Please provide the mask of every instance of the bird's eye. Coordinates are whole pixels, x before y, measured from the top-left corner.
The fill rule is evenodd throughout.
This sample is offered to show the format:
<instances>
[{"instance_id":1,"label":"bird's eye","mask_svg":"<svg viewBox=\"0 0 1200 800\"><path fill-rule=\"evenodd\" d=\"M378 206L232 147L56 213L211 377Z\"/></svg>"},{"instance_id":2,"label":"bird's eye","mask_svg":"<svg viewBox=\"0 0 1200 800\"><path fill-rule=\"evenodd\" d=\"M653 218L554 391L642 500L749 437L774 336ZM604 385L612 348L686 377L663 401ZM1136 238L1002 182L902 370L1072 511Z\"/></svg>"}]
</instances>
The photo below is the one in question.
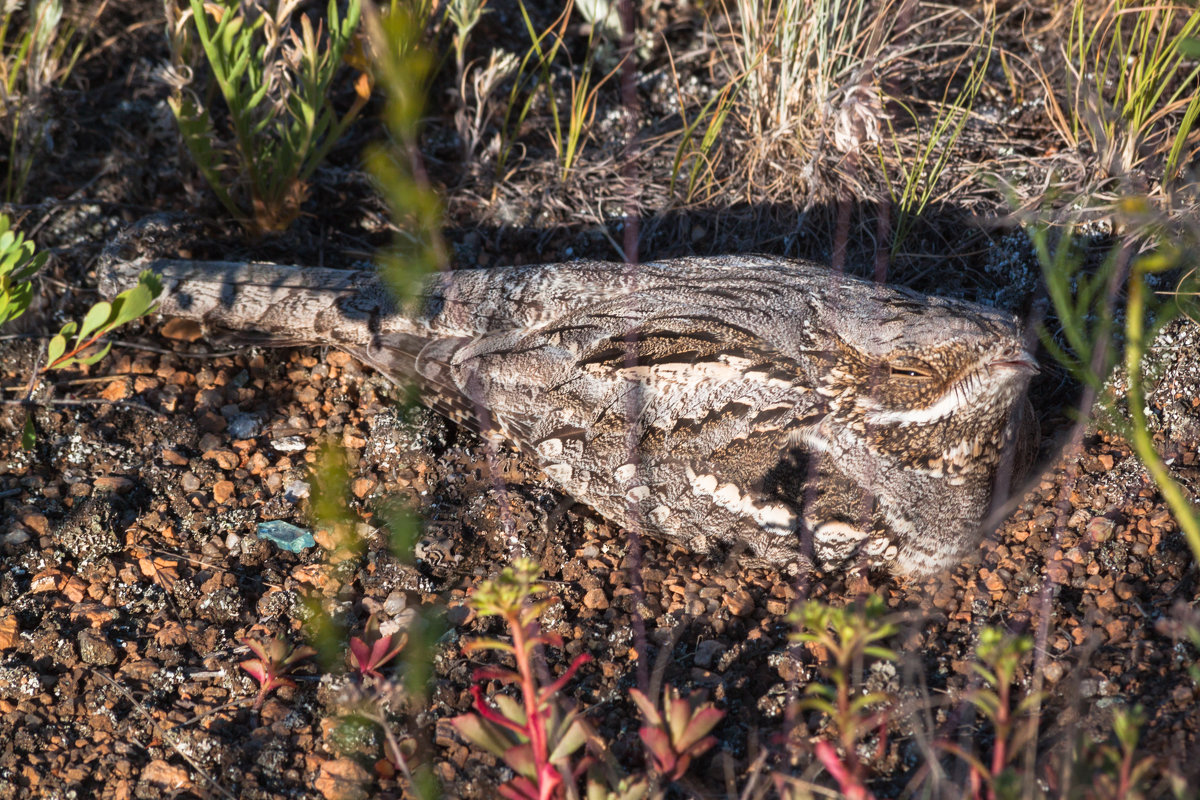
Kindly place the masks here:
<instances>
[{"instance_id":1,"label":"bird's eye","mask_svg":"<svg viewBox=\"0 0 1200 800\"><path fill-rule=\"evenodd\" d=\"M933 370L923 363L910 359L900 359L889 364L889 377L896 378L918 380L927 380L934 377Z\"/></svg>"}]
</instances>

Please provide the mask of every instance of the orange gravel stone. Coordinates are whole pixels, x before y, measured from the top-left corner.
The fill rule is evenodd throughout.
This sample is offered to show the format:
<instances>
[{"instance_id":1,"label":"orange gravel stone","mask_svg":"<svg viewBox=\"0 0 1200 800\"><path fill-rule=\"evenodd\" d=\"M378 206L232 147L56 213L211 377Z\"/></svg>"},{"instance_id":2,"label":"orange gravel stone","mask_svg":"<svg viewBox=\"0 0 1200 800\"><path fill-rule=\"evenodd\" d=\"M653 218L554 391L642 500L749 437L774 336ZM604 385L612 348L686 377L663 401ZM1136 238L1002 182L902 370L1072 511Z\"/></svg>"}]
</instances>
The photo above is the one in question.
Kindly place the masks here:
<instances>
[{"instance_id":1,"label":"orange gravel stone","mask_svg":"<svg viewBox=\"0 0 1200 800\"><path fill-rule=\"evenodd\" d=\"M366 769L350 758L341 758L323 762L320 767L320 772L314 783L314 787L328 800L365 800L369 796L367 788L371 775Z\"/></svg>"},{"instance_id":2,"label":"orange gravel stone","mask_svg":"<svg viewBox=\"0 0 1200 800\"><path fill-rule=\"evenodd\" d=\"M239 465L240 460L236 453L230 450L218 449L204 452L203 459L214 461L222 470L229 471L234 469Z\"/></svg>"},{"instance_id":3,"label":"orange gravel stone","mask_svg":"<svg viewBox=\"0 0 1200 800\"><path fill-rule=\"evenodd\" d=\"M7 650L13 648L19 641L20 628L15 614L4 614L0 616L0 650Z\"/></svg>"},{"instance_id":4,"label":"orange gravel stone","mask_svg":"<svg viewBox=\"0 0 1200 800\"><path fill-rule=\"evenodd\" d=\"M186 768L172 765L161 759L155 759L149 763L141 773L141 782L153 787L165 794L177 794L192 790L193 786Z\"/></svg>"},{"instance_id":5,"label":"orange gravel stone","mask_svg":"<svg viewBox=\"0 0 1200 800\"><path fill-rule=\"evenodd\" d=\"M105 399L111 401L119 401L128 398L131 393L127 380L121 379L110 383L100 392L100 396Z\"/></svg>"},{"instance_id":6,"label":"orange gravel stone","mask_svg":"<svg viewBox=\"0 0 1200 800\"><path fill-rule=\"evenodd\" d=\"M218 505L223 505L236 495L236 491L234 483L228 480L224 480L216 483L213 487L213 498Z\"/></svg>"}]
</instances>

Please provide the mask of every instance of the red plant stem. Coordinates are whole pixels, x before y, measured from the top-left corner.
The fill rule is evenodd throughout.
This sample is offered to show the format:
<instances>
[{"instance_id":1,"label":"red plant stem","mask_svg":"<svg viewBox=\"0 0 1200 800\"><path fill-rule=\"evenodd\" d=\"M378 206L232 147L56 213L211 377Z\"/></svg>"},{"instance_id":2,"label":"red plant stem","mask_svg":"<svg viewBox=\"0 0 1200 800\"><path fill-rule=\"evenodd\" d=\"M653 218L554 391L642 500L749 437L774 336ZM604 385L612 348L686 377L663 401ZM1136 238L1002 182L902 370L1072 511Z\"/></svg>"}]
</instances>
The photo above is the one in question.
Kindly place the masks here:
<instances>
[{"instance_id":1,"label":"red plant stem","mask_svg":"<svg viewBox=\"0 0 1200 800\"><path fill-rule=\"evenodd\" d=\"M47 370L52 369L60 363L74 357L78 354L98 341L104 332L98 332L86 342L70 351L62 355L57 359L46 367Z\"/></svg>"},{"instance_id":2,"label":"red plant stem","mask_svg":"<svg viewBox=\"0 0 1200 800\"><path fill-rule=\"evenodd\" d=\"M872 719L872 725L876 724L874 719L878 719L879 735L879 740L876 752L876 758L881 759L886 755L888 739L888 723L890 716L890 709L886 708L876 717Z\"/></svg>"},{"instance_id":3,"label":"red plant stem","mask_svg":"<svg viewBox=\"0 0 1200 800\"><path fill-rule=\"evenodd\" d=\"M1115 796L1121 800L1125 800L1130 795L1132 788L1131 772L1132 766L1133 751L1131 749L1124 751L1119 771L1119 782L1117 792Z\"/></svg>"},{"instance_id":4,"label":"red plant stem","mask_svg":"<svg viewBox=\"0 0 1200 800\"><path fill-rule=\"evenodd\" d=\"M849 662L839 658L841 678L835 681L837 685L837 705L840 717L837 722L842 741L843 748L846 754L846 766L857 778L858 772L858 763L855 749L857 730L857 726L851 723L852 715L850 708L851 701L850 694Z\"/></svg>"},{"instance_id":5,"label":"red plant stem","mask_svg":"<svg viewBox=\"0 0 1200 800\"><path fill-rule=\"evenodd\" d=\"M1010 676L998 669L996 674L999 679L998 693L999 703L995 722L996 734L992 757L991 771L992 781L989 781L988 800L995 800L995 780L1002 771L1007 758L1006 745L1010 727L1009 720Z\"/></svg>"},{"instance_id":6,"label":"red plant stem","mask_svg":"<svg viewBox=\"0 0 1200 800\"><path fill-rule=\"evenodd\" d=\"M517 664L517 670L521 678L522 693L526 712L526 726L535 763L536 774L540 785L543 781L543 766L548 763L548 756L546 736L533 669L530 659L532 646L527 637L527 632L520 620L518 611L507 618L508 623L513 635L514 654Z\"/></svg>"}]
</instances>

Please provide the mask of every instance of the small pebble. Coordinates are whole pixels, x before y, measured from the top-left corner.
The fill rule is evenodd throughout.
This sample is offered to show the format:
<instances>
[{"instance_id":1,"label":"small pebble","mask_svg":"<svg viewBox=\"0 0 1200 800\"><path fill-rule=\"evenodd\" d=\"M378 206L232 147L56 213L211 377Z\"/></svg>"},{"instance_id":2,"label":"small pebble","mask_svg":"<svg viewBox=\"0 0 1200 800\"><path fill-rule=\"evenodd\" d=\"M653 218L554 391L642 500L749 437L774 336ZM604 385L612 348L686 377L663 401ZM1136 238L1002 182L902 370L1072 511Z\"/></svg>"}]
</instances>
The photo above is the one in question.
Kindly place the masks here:
<instances>
[{"instance_id":1,"label":"small pebble","mask_svg":"<svg viewBox=\"0 0 1200 800\"><path fill-rule=\"evenodd\" d=\"M289 503L296 504L302 499L309 497L311 490L310 484L304 481L299 480L295 480L286 485L284 497Z\"/></svg>"},{"instance_id":2,"label":"small pebble","mask_svg":"<svg viewBox=\"0 0 1200 800\"><path fill-rule=\"evenodd\" d=\"M714 640L706 640L701 642L697 645L694 657L694 662L696 666L705 669L710 669L726 648L721 642Z\"/></svg>"},{"instance_id":3,"label":"small pebble","mask_svg":"<svg viewBox=\"0 0 1200 800\"><path fill-rule=\"evenodd\" d=\"M305 439L299 436L289 436L271 440L270 444L276 450L282 452L297 452L307 450L307 444Z\"/></svg>"},{"instance_id":4,"label":"small pebble","mask_svg":"<svg viewBox=\"0 0 1200 800\"><path fill-rule=\"evenodd\" d=\"M14 529L0 537L0 544L7 545L19 545L28 542L32 537L28 531L23 529Z\"/></svg>"},{"instance_id":5,"label":"small pebble","mask_svg":"<svg viewBox=\"0 0 1200 800\"><path fill-rule=\"evenodd\" d=\"M228 480L223 480L215 484L213 488L213 497L218 505L223 505L233 498L236 492L233 482Z\"/></svg>"},{"instance_id":6,"label":"small pebble","mask_svg":"<svg viewBox=\"0 0 1200 800\"><path fill-rule=\"evenodd\" d=\"M1086 530L1087 534L1097 543L1109 541L1112 538L1116 523L1112 520L1105 517L1095 517L1088 522Z\"/></svg>"},{"instance_id":7,"label":"small pebble","mask_svg":"<svg viewBox=\"0 0 1200 800\"><path fill-rule=\"evenodd\" d=\"M243 413L237 413L229 421L228 432L236 439L250 439L258 436L262 429L262 421L255 416Z\"/></svg>"},{"instance_id":8,"label":"small pebble","mask_svg":"<svg viewBox=\"0 0 1200 800\"><path fill-rule=\"evenodd\" d=\"M755 609L755 603L753 598L750 593L743 589L739 589L726 596L725 601L726 605L732 614L741 617L749 616Z\"/></svg>"},{"instance_id":9,"label":"small pebble","mask_svg":"<svg viewBox=\"0 0 1200 800\"><path fill-rule=\"evenodd\" d=\"M117 663L118 659L117 652L111 643L103 636L91 631L81 631L78 636L79 654L80 658L84 663L101 666L107 666Z\"/></svg>"},{"instance_id":10,"label":"small pebble","mask_svg":"<svg viewBox=\"0 0 1200 800\"><path fill-rule=\"evenodd\" d=\"M388 595L384 602L383 607L384 612L390 616L395 616L401 612L407 605L407 600L405 594L399 591L394 591Z\"/></svg>"},{"instance_id":11,"label":"small pebble","mask_svg":"<svg viewBox=\"0 0 1200 800\"><path fill-rule=\"evenodd\" d=\"M590 609L597 610L602 610L609 607L608 599L603 589L596 588L588 591L585 595L583 599L584 606Z\"/></svg>"}]
</instances>

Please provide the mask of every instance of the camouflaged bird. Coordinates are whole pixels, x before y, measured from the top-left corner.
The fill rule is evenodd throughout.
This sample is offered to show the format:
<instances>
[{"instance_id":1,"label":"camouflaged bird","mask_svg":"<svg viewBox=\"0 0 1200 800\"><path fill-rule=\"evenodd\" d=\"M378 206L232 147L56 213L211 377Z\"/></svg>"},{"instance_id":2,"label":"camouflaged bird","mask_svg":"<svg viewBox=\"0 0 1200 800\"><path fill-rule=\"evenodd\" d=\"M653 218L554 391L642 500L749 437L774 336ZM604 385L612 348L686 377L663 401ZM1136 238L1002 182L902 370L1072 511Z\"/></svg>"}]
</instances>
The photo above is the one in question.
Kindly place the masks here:
<instances>
[{"instance_id":1,"label":"camouflaged bird","mask_svg":"<svg viewBox=\"0 0 1200 800\"><path fill-rule=\"evenodd\" d=\"M102 266L102 290L112 294L133 284L140 269L153 268L165 279L161 312L198 320L213 328L252 332L257 341L273 344L328 344L344 350L397 382L416 381L425 404L486 436L499 436L519 445L562 490L614 522L702 551L748 548L755 557L783 566L816 564L828 569L859 562L909 575L929 575L956 565L979 540L1004 453L1024 441L1033 421L1023 394L1035 366L1013 318L994 309L856 280L809 263L764 257L685 258L633 266L586 262L443 272L432 279L419 302L399 310L374 272L261 265L122 258L118 253Z\"/></svg>"}]
</instances>

